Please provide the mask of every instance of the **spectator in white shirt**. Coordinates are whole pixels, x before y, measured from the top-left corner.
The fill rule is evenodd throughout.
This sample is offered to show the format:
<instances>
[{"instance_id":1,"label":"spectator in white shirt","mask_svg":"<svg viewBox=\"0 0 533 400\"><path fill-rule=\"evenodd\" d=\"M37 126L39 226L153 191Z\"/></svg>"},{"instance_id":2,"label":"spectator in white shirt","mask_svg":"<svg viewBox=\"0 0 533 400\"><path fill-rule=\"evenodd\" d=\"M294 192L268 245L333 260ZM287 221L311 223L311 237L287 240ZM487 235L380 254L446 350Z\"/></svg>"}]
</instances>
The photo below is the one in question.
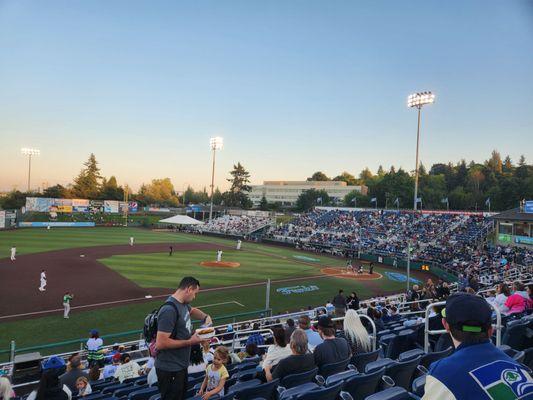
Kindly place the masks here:
<instances>
[{"instance_id":1,"label":"spectator in white shirt","mask_svg":"<svg viewBox=\"0 0 533 400\"><path fill-rule=\"evenodd\" d=\"M285 330L280 327L276 328L273 328L274 341L274 345L269 346L263 362L263 369L267 366L273 367L277 365L282 359L286 358L292 354L290 347L286 342Z\"/></svg>"},{"instance_id":2,"label":"spectator in white shirt","mask_svg":"<svg viewBox=\"0 0 533 400\"><path fill-rule=\"evenodd\" d=\"M511 294L509 288L506 284L499 284L497 290L497 294L493 304L496 307L502 312L507 311L507 308L505 307L505 303L507 299Z\"/></svg>"},{"instance_id":3,"label":"spectator in white shirt","mask_svg":"<svg viewBox=\"0 0 533 400\"><path fill-rule=\"evenodd\" d=\"M137 362L131 360L130 356L127 352L122 355L122 364L118 366L114 376L117 379L122 383L124 380L134 378L139 376L141 368Z\"/></svg>"}]
</instances>

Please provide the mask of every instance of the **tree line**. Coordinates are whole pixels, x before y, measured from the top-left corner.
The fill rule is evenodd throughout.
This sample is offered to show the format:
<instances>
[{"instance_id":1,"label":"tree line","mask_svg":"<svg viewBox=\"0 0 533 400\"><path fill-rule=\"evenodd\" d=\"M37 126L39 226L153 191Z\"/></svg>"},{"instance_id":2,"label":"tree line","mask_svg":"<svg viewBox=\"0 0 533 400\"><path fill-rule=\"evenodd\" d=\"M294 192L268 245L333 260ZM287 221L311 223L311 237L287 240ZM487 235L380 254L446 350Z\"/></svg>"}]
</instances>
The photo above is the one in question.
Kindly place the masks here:
<instances>
[{"instance_id":1,"label":"tree line","mask_svg":"<svg viewBox=\"0 0 533 400\"><path fill-rule=\"evenodd\" d=\"M419 187L418 196L424 209L477 210L490 210L504 210L517 207L523 199L533 200L533 165L527 164L525 157L521 156L516 165L508 155L503 160L499 152L494 150L489 159L481 163L471 162L467 163L464 159L457 163L434 163L429 170L421 163L419 167ZM343 200L344 206L377 207L408 209L413 207L415 171L407 172L401 168L397 169L393 166L387 171L380 165L375 174L368 168L363 169L357 178L346 171L333 178L329 178L322 172L316 172L307 180L325 180L343 181L350 185L367 185L369 194L363 195L356 191L349 193ZM324 191L313 190L303 194L298 203L298 209L305 210L316 204L330 205L335 202Z\"/></svg>"},{"instance_id":2,"label":"tree line","mask_svg":"<svg viewBox=\"0 0 533 400\"><path fill-rule=\"evenodd\" d=\"M72 183L65 186L59 184L46 188L41 192L22 192L15 189L0 199L0 209L19 209L24 206L26 197L71 198L95 200L111 200L124 201L127 197L128 201L136 201L141 206L177 207L181 205L196 204L206 204L210 202L210 196L205 187L201 191L196 191L190 186L181 194L177 192L169 178L152 179L150 183L143 183L137 193L133 193L129 187L119 185L115 176L106 177L102 176L95 155L91 154L78 175L74 178ZM213 201L215 205L225 205L230 207L251 208L252 204L247 195L251 189L249 172L238 162L233 168L227 181L231 183L230 190L223 192L216 188L213 194Z\"/></svg>"},{"instance_id":3,"label":"tree line","mask_svg":"<svg viewBox=\"0 0 533 400\"><path fill-rule=\"evenodd\" d=\"M503 210L517 207L522 199L533 199L533 165L528 164L522 155L516 164L507 155L503 160L499 152L494 150L489 158L481 163L461 161L457 163L434 163L429 170L421 163L419 167L419 196L423 209L486 210ZM210 193L206 187L198 191L189 186L183 193L177 193L169 177L156 179L141 186L137 193L132 193L129 188L119 185L115 176L102 177L95 155L91 154L71 184L65 186L57 185L44 189L42 193L27 193L14 190L0 199L0 208L15 209L25 206L25 196L60 198L78 198L96 200L124 200L127 191L129 201L136 201L141 205L151 205L169 207L192 204L209 204ZM333 199L323 190L308 190L300 195L295 207L296 211L305 211L317 205L333 205L409 209L413 207L414 187L414 171L409 172L391 166L387 172L381 165L374 174L369 168L364 168L357 177L347 172L331 178L318 170L307 181L343 181L350 185L364 185L368 187L368 193L364 195L354 190L343 199ZM227 180L231 185L227 191L223 192L216 188L213 195L213 204L231 207L252 208L252 203L249 198L250 186L250 174L239 161L229 173ZM259 205L260 210L277 210L282 208L279 203L270 203L263 197Z\"/></svg>"}]
</instances>

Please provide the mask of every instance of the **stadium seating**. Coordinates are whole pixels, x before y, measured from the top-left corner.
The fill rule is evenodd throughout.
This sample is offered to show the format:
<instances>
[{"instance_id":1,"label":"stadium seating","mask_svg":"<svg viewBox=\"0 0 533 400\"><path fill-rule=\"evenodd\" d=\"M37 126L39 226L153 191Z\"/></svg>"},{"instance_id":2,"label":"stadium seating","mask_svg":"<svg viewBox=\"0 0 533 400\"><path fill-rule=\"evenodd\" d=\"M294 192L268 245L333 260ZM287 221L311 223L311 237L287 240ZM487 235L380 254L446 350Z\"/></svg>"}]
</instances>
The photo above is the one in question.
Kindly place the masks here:
<instances>
[{"instance_id":1,"label":"stadium seating","mask_svg":"<svg viewBox=\"0 0 533 400\"><path fill-rule=\"evenodd\" d=\"M380 384L385 373L385 368L383 367L370 373L359 374L347 379L343 382L342 391L349 393L353 400L364 400L368 396L376 392Z\"/></svg>"},{"instance_id":2,"label":"stadium seating","mask_svg":"<svg viewBox=\"0 0 533 400\"><path fill-rule=\"evenodd\" d=\"M393 387L374 394L366 398L366 400L401 400L418 399L418 397L410 393L406 390L400 387Z\"/></svg>"},{"instance_id":3,"label":"stadium seating","mask_svg":"<svg viewBox=\"0 0 533 400\"><path fill-rule=\"evenodd\" d=\"M381 351L381 348L378 348L374 351L353 355L350 361L350 365L351 364L359 371L363 371L365 370L365 366L370 362L377 360Z\"/></svg>"}]
</instances>

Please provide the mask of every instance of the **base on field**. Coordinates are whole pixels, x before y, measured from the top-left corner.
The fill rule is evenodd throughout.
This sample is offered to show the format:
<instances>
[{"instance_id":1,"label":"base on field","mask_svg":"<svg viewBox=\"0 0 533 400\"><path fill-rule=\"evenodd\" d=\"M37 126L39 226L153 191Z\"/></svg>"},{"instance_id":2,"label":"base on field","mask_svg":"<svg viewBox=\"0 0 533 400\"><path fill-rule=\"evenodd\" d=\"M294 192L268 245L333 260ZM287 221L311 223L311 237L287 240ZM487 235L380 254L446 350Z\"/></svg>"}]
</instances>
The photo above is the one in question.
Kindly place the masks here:
<instances>
[{"instance_id":1,"label":"base on field","mask_svg":"<svg viewBox=\"0 0 533 400\"><path fill-rule=\"evenodd\" d=\"M240 266L240 263L236 262L232 262L220 261L221 262L215 261L204 261L199 264L205 267L211 267L230 268L235 268Z\"/></svg>"},{"instance_id":2,"label":"base on field","mask_svg":"<svg viewBox=\"0 0 533 400\"><path fill-rule=\"evenodd\" d=\"M372 275L367 272L361 273L363 274L349 272L349 273L346 272L346 268L338 268L328 267L321 269L321 272L327 275L331 275L340 278L352 279L357 280L374 280L381 279L382 275L373 271Z\"/></svg>"}]
</instances>

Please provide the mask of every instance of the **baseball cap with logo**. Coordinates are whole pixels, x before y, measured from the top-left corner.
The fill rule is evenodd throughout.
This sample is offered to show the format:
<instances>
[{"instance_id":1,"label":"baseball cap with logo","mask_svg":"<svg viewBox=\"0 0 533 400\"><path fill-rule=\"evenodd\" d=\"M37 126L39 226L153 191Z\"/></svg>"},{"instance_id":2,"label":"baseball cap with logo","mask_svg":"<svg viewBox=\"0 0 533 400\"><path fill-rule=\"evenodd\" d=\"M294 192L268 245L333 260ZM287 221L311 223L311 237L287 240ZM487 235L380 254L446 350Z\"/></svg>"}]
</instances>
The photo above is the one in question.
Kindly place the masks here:
<instances>
[{"instance_id":1,"label":"baseball cap with logo","mask_svg":"<svg viewBox=\"0 0 533 400\"><path fill-rule=\"evenodd\" d=\"M455 328L465 332L483 332L488 330L491 326L492 314L491 308L485 299L476 295L464 293L458 293L452 295L447 299L445 308L442 312L442 316L446 319L447 323Z\"/></svg>"}]
</instances>

